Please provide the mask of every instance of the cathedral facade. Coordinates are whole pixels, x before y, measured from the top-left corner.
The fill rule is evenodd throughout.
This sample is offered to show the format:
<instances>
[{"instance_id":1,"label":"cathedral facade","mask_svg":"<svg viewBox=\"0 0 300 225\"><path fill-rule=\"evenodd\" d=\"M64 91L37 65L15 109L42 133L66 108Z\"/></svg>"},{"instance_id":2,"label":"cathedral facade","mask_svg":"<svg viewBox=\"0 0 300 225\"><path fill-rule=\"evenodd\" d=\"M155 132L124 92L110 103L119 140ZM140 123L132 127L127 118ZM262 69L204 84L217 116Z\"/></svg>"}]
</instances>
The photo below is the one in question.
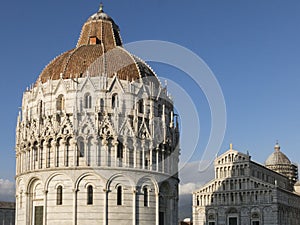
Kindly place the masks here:
<instances>
[{"instance_id":1,"label":"cathedral facade","mask_svg":"<svg viewBox=\"0 0 300 225\"><path fill-rule=\"evenodd\" d=\"M18 117L16 133L16 225L23 225L111 225L122 224L169 225L177 224L178 212L178 185L179 135L177 117L174 113L173 102L153 71L146 63L123 48L119 29L111 17L104 13L102 7L84 23L76 48L59 55L45 67L34 85L27 89L23 94L22 109Z\"/></svg>"},{"instance_id":2,"label":"cathedral facade","mask_svg":"<svg viewBox=\"0 0 300 225\"><path fill-rule=\"evenodd\" d=\"M251 160L251 156L234 150L231 145L230 149L214 160L215 178L193 193L193 224L196 225L291 225L298 225L300 220L300 194L298 178L298 169L296 165L290 162L286 155L280 151L280 146L276 144L273 153L269 156L264 166Z\"/></svg>"}]
</instances>

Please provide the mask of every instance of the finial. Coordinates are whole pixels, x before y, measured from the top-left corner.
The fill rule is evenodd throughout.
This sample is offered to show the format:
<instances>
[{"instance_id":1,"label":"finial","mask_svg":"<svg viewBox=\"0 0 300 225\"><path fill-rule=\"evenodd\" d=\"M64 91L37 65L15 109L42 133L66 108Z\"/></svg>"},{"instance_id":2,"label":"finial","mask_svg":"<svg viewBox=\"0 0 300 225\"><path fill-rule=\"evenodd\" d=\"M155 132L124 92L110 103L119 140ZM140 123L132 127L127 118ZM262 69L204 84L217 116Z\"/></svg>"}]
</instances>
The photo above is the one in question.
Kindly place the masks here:
<instances>
[{"instance_id":1,"label":"finial","mask_svg":"<svg viewBox=\"0 0 300 225\"><path fill-rule=\"evenodd\" d=\"M99 12L101 13L105 12L103 10L103 6L104 8L102 1L100 4Z\"/></svg>"},{"instance_id":2,"label":"finial","mask_svg":"<svg viewBox=\"0 0 300 225\"><path fill-rule=\"evenodd\" d=\"M234 149L233 148L233 144L231 142L230 144L230 150Z\"/></svg>"}]
</instances>

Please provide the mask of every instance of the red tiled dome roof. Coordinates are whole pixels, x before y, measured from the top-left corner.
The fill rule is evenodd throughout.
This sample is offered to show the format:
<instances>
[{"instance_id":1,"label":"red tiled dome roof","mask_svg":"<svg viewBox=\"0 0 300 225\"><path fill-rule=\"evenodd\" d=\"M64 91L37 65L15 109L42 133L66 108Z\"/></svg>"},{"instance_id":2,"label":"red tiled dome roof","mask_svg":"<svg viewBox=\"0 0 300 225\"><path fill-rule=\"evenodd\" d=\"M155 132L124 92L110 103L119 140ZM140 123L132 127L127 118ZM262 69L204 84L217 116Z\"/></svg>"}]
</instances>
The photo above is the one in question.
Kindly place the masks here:
<instances>
[{"instance_id":1,"label":"red tiled dome roof","mask_svg":"<svg viewBox=\"0 0 300 225\"><path fill-rule=\"evenodd\" d=\"M131 81L146 77L156 77L151 69L143 62L135 57L123 48L118 26L115 23L108 15L103 12L102 7L96 14L91 16L83 26L76 48L63 53L50 62L43 70L38 79L43 83L50 79L57 80L61 78L66 79L78 77L93 76L100 76L104 74L109 77L117 75L119 79Z\"/></svg>"}]
</instances>

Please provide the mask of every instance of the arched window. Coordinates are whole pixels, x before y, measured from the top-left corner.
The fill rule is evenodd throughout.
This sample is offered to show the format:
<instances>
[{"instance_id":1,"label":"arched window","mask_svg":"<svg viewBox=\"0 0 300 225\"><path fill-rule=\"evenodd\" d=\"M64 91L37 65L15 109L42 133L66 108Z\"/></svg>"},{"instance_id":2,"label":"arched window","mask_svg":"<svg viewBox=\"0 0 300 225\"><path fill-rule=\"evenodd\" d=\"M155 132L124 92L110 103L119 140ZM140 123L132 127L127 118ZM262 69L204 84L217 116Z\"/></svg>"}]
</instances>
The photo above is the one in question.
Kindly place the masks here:
<instances>
[{"instance_id":1,"label":"arched window","mask_svg":"<svg viewBox=\"0 0 300 225\"><path fill-rule=\"evenodd\" d=\"M119 140L117 148L117 158L122 159L123 157L123 145Z\"/></svg>"},{"instance_id":2,"label":"arched window","mask_svg":"<svg viewBox=\"0 0 300 225\"><path fill-rule=\"evenodd\" d=\"M139 113L144 113L144 103L143 99L140 99L139 103L138 104L138 109Z\"/></svg>"},{"instance_id":3,"label":"arched window","mask_svg":"<svg viewBox=\"0 0 300 225\"><path fill-rule=\"evenodd\" d=\"M93 203L93 186L91 185L90 184L87 188L87 203L88 205L92 205Z\"/></svg>"},{"instance_id":4,"label":"arched window","mask_svg":"<svg viewBox=\"0 0 300 225\"><path fill-rule=\"evenodd\" d=\"M103 111L104 109L104 99L102 97L100 100L100 110Z\"/></svg>"},{"instance_id":5,"label":"arched window","mask_svg":"<svg viewBox=\"0 0 300 225\"><path fill-rule=\"evenodd\" d=\"M122 205L122 186L118 186L117 189L117 205Z\"/></svg>"},{"instance_id":6,"label":"arched window","mask_svg":"<svg viewBox=\"0 0 300 225\"><path fill-rule=\"evenodd\" d=\"M56 107L57 111L61 111L64 110L64 97L62 94L58 96L56 103Z\"/></svg>"},{"instance_id":7,"label":"arched window","mask_svg":"<svg viewBox=\"0 0 300 225\"><path fill-rule=\"evenodd\" d=\"M118 99L118 95L116 94L115 93L112 97L112 107L113 109L118 107L119 106Z\"/></svg>"},{"instance_id":8,"label":"arched window","mask_svg":"<svg viewBox=\"0 0 300 225\"><path fill-rule=\"evenodd\" d=\"M35 142L33 147L34 153L34 160L35 162L38 161L38 144L39 143Z\"/></svg>"},{"instance_id":9,"label":"arched window","mask_svg":"<svg viewBox=\"0 0 300 225\"><path fill-rule=\"evenodd\" d=\"M47 150L47 160L46 158L47 162L46 167L49 168L51 164L52 148L51 150L52 146L53 139L50 139L48 143Z\"/></svg>"},{"instance_id":10,"label":"arched window","mask_svg":"<svg viewBox=\"0 0 300 225\"><path fill-rule=\"evenodd\" d=\"M57 189L57 205L62 205L62 201L63 193L62 186L58 186Z\"/></svg>"},{"instance_id":11,"label":"arched window","mask_svg":"<svg viewBox=\"0 0 300 225\"><path fill-rule=\"evenodd\" d=\"M147 187L143 187L144 201L144 207L148 207L149 205L149 197L148 188Z\"/></svg>"},{"instance_id":12,"label":"arched window","mask_svg":"<svg viewBox=\"0 0 300 225\"><path fill-rule=\"evenodd\" d=\"M38 162L40 162L39 166L40 170L43 166L43 159L44 161L43 156L43 152L44 144L44 140L42 140L40 144L40 161Z\"/></svg>"},{"instance_id":13,"label":"arched window","mask_svg":"<svg viewBox=\"0 0 300 225\"><path fill-rule=\"evenodd\" d=\"M84 140L83 139L79 139L78 143L79 153L79 157L84 157L85 153L85 147Z\"/></svg>"},{"instance_id":14,"label":"arched window","mask_svg":"<svg viewBox=\"0 0 300 225\"><path fill-rule=\"evenodd\" d=\"M86 93L84 97L84 108L89 109L93 108L92 107L92 98L90 94L88 93Z\"/></svg>"}]
</instances>

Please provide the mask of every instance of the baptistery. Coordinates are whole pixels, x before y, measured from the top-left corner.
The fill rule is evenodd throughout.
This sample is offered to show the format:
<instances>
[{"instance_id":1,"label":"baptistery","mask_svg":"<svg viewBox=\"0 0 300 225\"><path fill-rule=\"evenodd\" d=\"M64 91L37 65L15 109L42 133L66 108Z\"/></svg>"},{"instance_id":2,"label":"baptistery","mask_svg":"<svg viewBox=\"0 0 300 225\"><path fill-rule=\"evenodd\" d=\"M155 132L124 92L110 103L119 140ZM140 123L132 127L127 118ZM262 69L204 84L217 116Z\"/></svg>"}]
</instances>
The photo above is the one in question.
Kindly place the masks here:
<instances>
[{"instance_id":1,"label":"baptistery","mask_svg":"<svg viewBox=\"0 0 300 225\"><path fill-rule=\"evenodd\" d=\"M131 224L146 225L169 225L177 224L178 212L178 186L179 132L177 115L174 111L173 101L153 70L144 61L127 51L123 46L119 28L112 18L104 12L102 5L98 12L91 16L84 24L76 47L54 58L43 70L34 84L27 88L23 95L21 110L18 117L16 132L16 225L99 225Z\"/></svg>"}]
</instances>

